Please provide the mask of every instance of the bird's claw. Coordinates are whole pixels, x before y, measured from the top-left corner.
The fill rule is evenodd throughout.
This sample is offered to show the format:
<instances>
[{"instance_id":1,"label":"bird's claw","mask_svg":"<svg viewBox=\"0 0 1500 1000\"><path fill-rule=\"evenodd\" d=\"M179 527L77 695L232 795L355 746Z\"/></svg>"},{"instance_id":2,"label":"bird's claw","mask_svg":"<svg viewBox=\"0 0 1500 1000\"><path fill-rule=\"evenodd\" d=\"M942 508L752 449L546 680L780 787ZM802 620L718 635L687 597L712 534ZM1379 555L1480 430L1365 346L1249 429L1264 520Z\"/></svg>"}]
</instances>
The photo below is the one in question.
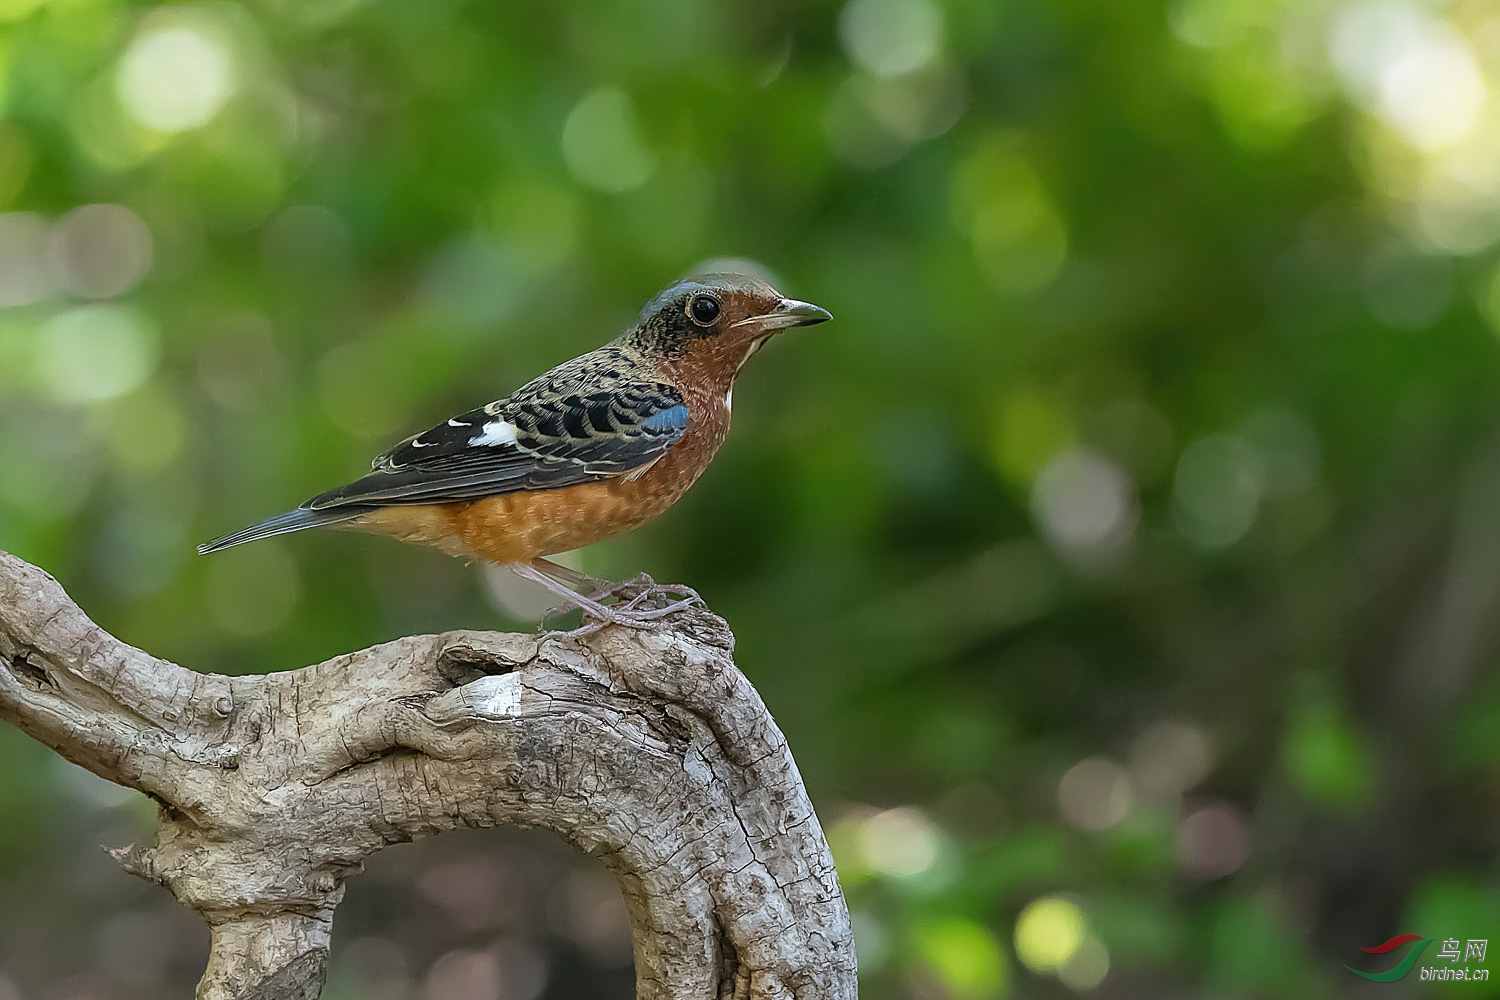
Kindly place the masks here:
<instances>
[{"instance_id":1,"label":"bird's claw","mask_svg":"<svg viewBox=\"0 0 1500 1000\"><path fill-rule=\"evenodd\" d=\"M614 606L624 609L634 609L643 603L650 602L662 597L672 599L672 607L679 610L697 604L704 605L700 595L692 588L679 584L659 584L649 575L643 572L628 580L618 584L607 581L595 581L599 584L594 591L588 595L590 599L601 602L614 597L620 603Z\"/></svg>"},{"instance_id":2,"label":"bird's claw","mask_svg":"<svg viewBox=\"0 0 1500 1000\"><path fill-rule=\"evenodd\" d=\"M643 573L618 585L607 581L595 581L598 585L590 594L570 597L567 604L556 607L543 616L543 622L554 614L568 611L575 607L583 611L585 620L579 628L556 634L567 637L578 637L590 635L608 625L646 629L655 627L666 618L704 603L695 590L681 584L658 584L648 574Z\"/></svg>"}]
</instances>

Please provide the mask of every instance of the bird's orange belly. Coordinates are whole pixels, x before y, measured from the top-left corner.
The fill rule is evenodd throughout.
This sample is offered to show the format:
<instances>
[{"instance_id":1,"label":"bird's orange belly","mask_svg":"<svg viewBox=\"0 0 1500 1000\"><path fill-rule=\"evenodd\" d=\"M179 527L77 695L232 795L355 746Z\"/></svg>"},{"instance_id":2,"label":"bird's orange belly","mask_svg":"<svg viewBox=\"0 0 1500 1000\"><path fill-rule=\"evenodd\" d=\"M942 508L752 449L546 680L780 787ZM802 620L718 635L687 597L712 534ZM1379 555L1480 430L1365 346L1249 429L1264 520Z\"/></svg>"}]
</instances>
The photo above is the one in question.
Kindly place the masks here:
<instances>
[{"instance_id":1,"label":"bird's orange belly","mask_svg":"<svg viewBox=\"0 0 1500 1000\"><path fill-rule=\"evenodd\" d=\"M589 545L659 516L681 495L654 495L614 482L601 482L556 490L495 496L452 508L449 513L456 534L470 552L498 563L524 561Z\"/></svg>"},{"instance_id":2,"label":"bird's orange belly","mask_svg":"<svg viewBox=\"0 0 1500 1000\"><path fill-rule=\"evenodd\" d=\"M499 563L522 562L592 544L656 518L680 498L701 471L684 468L669 458L632 481L623 477L559 489L512 493L452 504L394 506L375 511L350 526L393 535L405 540L434 545L453 555L476 557Z\"/></svg>"}]
</instances>

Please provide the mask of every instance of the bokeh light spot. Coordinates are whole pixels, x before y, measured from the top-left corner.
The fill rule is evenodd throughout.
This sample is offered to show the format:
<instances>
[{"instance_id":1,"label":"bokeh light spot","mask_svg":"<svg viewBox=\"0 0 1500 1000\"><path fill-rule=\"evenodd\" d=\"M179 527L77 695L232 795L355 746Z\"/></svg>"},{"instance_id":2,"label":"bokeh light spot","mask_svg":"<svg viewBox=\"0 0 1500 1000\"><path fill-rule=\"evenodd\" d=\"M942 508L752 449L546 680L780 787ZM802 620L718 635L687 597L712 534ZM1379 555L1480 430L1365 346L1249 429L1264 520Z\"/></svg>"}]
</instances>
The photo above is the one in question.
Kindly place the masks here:
<instances>
[{"instance_id":1,"label":"bokeh light spot","mask_svg":"<svg viewBox=\"0 0 1500 1000\"><path fill-rule=\"evenodd\" d=\"M92 166L111 173L124 173L141 165L170 141L172 135L146 127L123 110L115 81L105 78L93 80L74 100L67 115L67 124L72 138Z\"/></svg>"},{"instance_id":2,"label":"bokeh light spot","mask_svg":"<svg viewBox=\"0 0 1500 1000\"><path fill-rule=\"evenodd\" d=\"M443 955L433 964L424 982L423 1000L535 1000L545 989L549 976L546 960L531 946L518 940L505 939L489 950L456 949Z\"/></svg>"},{"instance_id":3,"label":"bokeh light spot","mask_svg":"<svg viewBox=\"0 0 1500 1000\"><path fill-rule=\"evenodd\" d=\"M615 87L602 87L591 92L581 99L568 115L562 133L562 146L566 163L576 179L588 186L607 193L619 193L639 187L649 179L656 167L656 158L642 137L634 103L626 93Z\"/></svg>"},{"instance_id":4,"label":"bokeh light spot","mask_svg":"<svg viewBox=\"0 0 1500 1000\"><path fill-rule=\"evenodd\" d=\"M1378 100L1381 76L1388 68L1421 43L1431 29L1432 17L1429 12L1406 0L1362 0L1341 7L1331 27L1328 44L1331 60L1345 88L1357 99L1369 105Z\"/></svg>"},{"instance_id":5,"label":"bokeh light spot","mask_svg":"<svg viewBox=\"0 0 1500 1000\"><path fill-rule=\"evenodd\" d=\"M1486 96L1486 88L1472 50L1462 35L1452 28L1441 26L1431 36L1404 52L1381 72L1379 80L1380 105L1384 116L1412 145L1421 150L1435 150L1454 144L1468 134L1477 121Z\"/></svg>"},{"instance_id":6,"label":"bokeh light spot","mask_svg":"<svg viewBox=\"0 0 1500 1000\"><path fill-rule=\"evenodd\" d=\"M1162 795L1179 795L1197 785L1209 772L1212 766L1212 752L1207 736L1199 726L1187 722L1163 721L1151 726L1136 740L1132 748L1130 772L1132 779L1145 792Z\"/></svg>"},{"instance_id":7,"label":"bokeh light spot","mask_svg":"<svg viewBox=\"0 0 1500 1000\"><path fill-rule=\"evenodd\" d=\"M47 297L54 289L51 273L45 262L45 251L49 230L47 220L38 214L29 212L17 212L0 215L0 307L30 305Z\"/></svg>"},{"instance_id":8,"label":"bokeh light spot","mask_svg":"<svg viewBox=\"0 0 1500 1000\"><path fill-rule=\"evenodd\" d=\"M840 13L839 34L846 51L855 62L878 76L894 76L912 72L926 66L936 58L942 45L944 24L942 10L930 0L850 0Z\"/></svg>"},{"instance_id":9,"label":"bokeh light spot","mask_svg":"<svg viewBox=\"0 0 1500 1000\"><path fill-rule=\"evenodd\" d=\"M93 204L75 209L63 216L53 227L50 235L48 258L58 284L66 291L78 297L100 299L121 295L135 287L151 269L153 251L151 234L145 223L128 207L112 204Z\"/></svg>"},{"instance_id":10,"label":"bokeh light spot","mask_svg":"<svg viewBox=\"0 0 1500 1000\"><path fill-rule=\"evenodd\" d=\"M1057 969L1058 978L1065 985L1077 991L1089 991L1099 986L1107 976L1110 966L1110 957L1106 946L1096 937L1090 935L1084 939L1072 956Z\"/></svg>"},{"instance_id":11,"label":"bokeh light spot","mask_svg":"<svg viewBox=\"0 0 1500 1000\"><path fill-rule=\"evenodd\" d=\"M908 149L909 143L884 125L875 114L871 99L872 80L861 74L854 74L830 95L824 115L824 130L830 148L839 158L852 165L864 169L876 169L890 165L900 159Z\"/></svg>"},{"instance_id":12,"label":"bokeh light spot","mask_svg":"<svg viewBox=\"0 0 1500 1000\"><path fill-rule=\"evenodd\" d=\"M1121 468L1089 449L1070 449L1055 457L1038 475L1032 491L1032 509L1048 540L1065 553L1087 557L1112 554L1129 543L1138 515L1134 485Z\"/></svg>"},{"instance_id":13,"label":"bokeh light spot","mask_svg":"<svg viewBox=\"0 0 1500 1000\"><path fill-rule=\"evenodd\" d=\"M94 403L115 398L138 388L152 375L158 362L160 350L159 337L153 325L138 310L112 305L79 306L58 314L41 327L38 345L37 372L43 389L57 402L72 404Z\"/></svg>"},{"instance_id":14,"label":"bokeh light spot","mask_svg":"<svg viewBox=\"0 0 1500 1000\"><path fill-rule=\"evenodd\" d=\"M941 981L947 995L954 1000L992 1000L1005 994L1009 983L1009 971L1005 957L993 934L983 926L965 919L954 918L922 925L917 928L915 936L918 953Z\"/></svg>"},{"instance_id":15,"label":"bokeh light spot","mask_svg":"<svg viewBox=\"0 0 1500 1000\"><path fill-rule=\"evenodd\" d=\"M1193 442L1179 458L1173 488L1174 514L1179 530L1191 540L1206 548L1221 548L1233 544L1247 533L1255 520L1264 490L1264 472L1260 457L1252 447L1240 437L1228 435L1210 435Z\"/></svg>"},{"instance_id":16,"label":"bokeh light spot","mask_svg":"<svg viewBox=\"0 0 1500 1000\"><path fill-rule=\"evenodd\" d=\"M431 866L421 875L416 884L422 895L440 907L455 925L467 932L481 931L503 922L506 915L507 902L519 893L512 869L481 854L470 854Z\"/></svg>"},{"instance_id":17,"label":"bokeh light spot","mask_svg":"<svg viewBox=\"0 0 1500 1000\"><path fill-rule=\"evenodd\" d=\"M938 137L951 129L963 114L966 98L962 77L938 65L898 77L886 78L855 72L830 96L823 121L831 150L854 166L872 170L898 161L912 144Z\"/></svg>"},{"instance_id":18,"label":"bokeh light spot","mask_svg":"<svg viewBox=\"0 0 1500 1000\"><path fill-rule=\"evenodd\" d=\"M976 263L990 285L1006 295L1030 294L1049 284L1067 259L1069 242L1066 224L1036 169L1018 152L999 141L986 145L958 166L952 186L952 207L956 226L970 238Z\"/></svg>"},{"instance_id":19,"label":"bokeh light spot","mask_svg":"<svg viewBox=\"0 0 1500 1000\"><path fill-rule=\"evenodd\" d=\"M1238 870L1249 856L1248 833L1238 810L1225 802L1202 808L1186 816L1179 825L1176 840L1177 858L1182 868L1198 879L1209 880L1224 877Z\"/></svg>"},{"instance_id":20,"label":"bokeh light spot","mask_svg":"<svg viewBox=\"0 0 1500 1000\"><path fill-rule=\"evenodd\" d=\"M629 967L632 956L632 939L628 913L620 889L612 879L602 872L590 870L579 870L568 876L556 905L550 907L554 924L596 962L611 968Z\"/></svg>"},{"instance_id":21,"label":"bokeh light spot","mask_svg":"<svg viewBox=\"0 0 1500 1000\"><path fill-rule=\"evenodd\" d=\"M498 959L492 952L466 949L455 949L444 954L434 963L425 980L424 989L424 1000L501 1000L503 985Z\"/></svg>"},{"instance_id":22,"label":"bokeh light spot","mask_svg":"<svg viewBox=\"0 0 1500 1000\"><path fill-rule=\"evenodd\" d=\"M1068 770L1058 782L1057 799L1064 816L1078 828L1091 831L1101 831L1117 825L1129 812L1134 795L1129 776L1123 768L1108 759L1095 757L1083 760Z\"/></svg>"},{"instance_id":23,"label":"bokeh light spot","mask_svg":"<svg viewBox=\"0 0 1500 1000\"><path fill-rule=\"evenodd\" d=\"M870 869L888 877L907 878L919 875L931 869L938 859L940 844L940 835L935 825L920 810L913 807L900 807L875 814L864 821L860 828L859 845Z\"/></svg>"},{"instance_id":24,"label":"bokeh light spot","mask_svg":"<svg viewBox=\"0 0 1500 1000\"><path fill-rule=\"evenodd\" d=\"M202 126L212 120L232 96L237 85L233 61L227 44L203 25L172 22L149 27L136 37L121 59L116 78L116 92L125 111L140 124L160 132L177 133Z\"/></svg>"},{"instance_id":25,"label":"bokeh light spot","mask_svg":"<svg viewBox=\"0 0 1500 1000\"><path fill-rule=\"evenodd\" d=\"M499 966L502 984L501 1000L537 1000L546 990L550 977L550 971L547 959L534 945L516 937L509 937L497 943L493 950Z\"/></svg>"},{"instance_id":26,"label":"bokeh light spot","mask_svg":"<svg viewBox=\"0 0 1500 1000\"><path fill-rule=\"evenodd\" d=\"M146 472L161 470L179 457L187 436L187 418L171 396L164 393L145 392L132 394L95 416L94 420L100 427L100 434L109 444L114 457L121 467Z\"/></svg>"},{"instance_id":27,"label":"bokeh light spot","mask_svg":"<svg viewBox=\"0 0 1500 1000\"><path fill-rule=\"evenodd\" d=\"M941 67L934 67L897 78L872 80L866 98L870 112L883 127L903 141L913 143L938 137L953 127L963 112L966 99L962 76Z\"/></svg>"},{"instance_id":28,"label":"bokeh light spot","mask_svg":"<svg viewBox=\"0 0 1500 1000\"><path fill-rule=\"evenodd\" d=\"M1071 901L1058 897L1043 897L1032 902L1018 916L1014 934L1014 944L1017 956L1028 968L1037 973L1055 972L1075 955L1085 940L1087 922L1081 909Z\"/></svg>"},{"instance_id":29,"label":"bokeh light spot","mask_svg":"<svg viewBox=\"0 0 1500 1000\"><path fill-rule=\"evenodd\" d=\"M1221 48L1239 41L1254 24L1254 10L1261 5L1225 2L1221 0L1178 0L1168 10L1169 26L1176 37L1187 44L1202 48Z\"/></svg>"}]
</instances>

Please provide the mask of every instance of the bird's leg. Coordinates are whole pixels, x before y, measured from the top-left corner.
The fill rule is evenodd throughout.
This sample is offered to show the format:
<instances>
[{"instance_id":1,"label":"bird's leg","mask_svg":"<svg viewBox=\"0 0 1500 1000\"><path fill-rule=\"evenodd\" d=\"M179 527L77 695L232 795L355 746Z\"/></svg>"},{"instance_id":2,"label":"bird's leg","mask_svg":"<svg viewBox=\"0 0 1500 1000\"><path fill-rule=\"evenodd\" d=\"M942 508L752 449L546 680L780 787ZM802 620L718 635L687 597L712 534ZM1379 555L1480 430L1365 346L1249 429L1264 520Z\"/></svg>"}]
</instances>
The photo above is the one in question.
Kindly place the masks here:
<instances>
[{"instance_id":1,"label":"bird's leg","mask_svg":"<svg viewBox=\"0 0 1500 1000\"><path fill-rule=\"evenodd\" d=\"M538 584L563 599L570 606L579 608L594 622L568 634L587 634L606 624L615 624L636 627L648 627L668 616L691 606L692 600L683 600L660 607L642 608L637 607L644 595L636 595L627 604L618 606L606 605L592 596L586 596L569 587L533 563L511 563L508 568L519 577ZM548 563L548 569L554 568L556 564Z\"/></svg>"},{"instance_id":2,"label":"bird's leg","mask_svg":"<svg viewBox=\"0 0 1500 1000\"><path fill-rule=\"evenodd\" d=\"M657 597L668 597L679 610L695 603L703 604L702 599L694 589L681 584L658 584L649 574L641 573L629 580L618 584L585 574L542 557L537 557L530 563L534 568L566 586L599 602L615 597L620 603L612 606L622 609L632 609Z\"/></svg>"},{"instance_id":3,"label":"bird's leg","mask_svg":"<svg viewBox=\"0 0 1500 1000\"><path fill-rule=\"evenodd\" d=\"M537 584L564 600L563 608L553 611L574 607L582 609L586 617L593 618L596 622L609 623L614 620L614 610L580 593L532 565L525 563L517 562L508 564L508 568L518 577ZM586 634L581 628L578 634ZM549 611L544 619L554 612Z\"/></svg>"},{"instance_id":4,"label":"bird's leg","mask_svg":"<svg viewBox=\"0 0 1500 1000\"><path fill-rule=\"evenodd\" d=\"M598 600L613 594L617 586L610 581L594 577L543 557L536 557L531 560L531 565L540 572L561 583L572 590Z\"/></svg>"}]
</instances>

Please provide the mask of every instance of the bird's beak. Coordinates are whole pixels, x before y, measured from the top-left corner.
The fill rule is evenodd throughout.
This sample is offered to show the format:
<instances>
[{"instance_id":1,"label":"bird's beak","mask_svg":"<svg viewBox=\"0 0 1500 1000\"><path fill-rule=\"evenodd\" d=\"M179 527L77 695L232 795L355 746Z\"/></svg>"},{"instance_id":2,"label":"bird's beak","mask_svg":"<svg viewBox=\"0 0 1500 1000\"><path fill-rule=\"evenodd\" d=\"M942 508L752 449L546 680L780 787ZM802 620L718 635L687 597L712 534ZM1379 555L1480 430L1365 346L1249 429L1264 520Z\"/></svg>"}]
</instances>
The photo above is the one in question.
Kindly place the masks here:
<instances>
[{"instance_id":1,"label":"bird's beak","mask_svg":"<svg viewBox=\"0 0 1500 1000\"><path fill-rule=\"evenodd\" d=\"M831 320L833 315L825 309L807 302L791 299L782 299L771 312L746 318L734 324L735 327L750 325L757 325L761 332L768 333L791 327L811 325Z\"/></svg>"}]
</instances>

